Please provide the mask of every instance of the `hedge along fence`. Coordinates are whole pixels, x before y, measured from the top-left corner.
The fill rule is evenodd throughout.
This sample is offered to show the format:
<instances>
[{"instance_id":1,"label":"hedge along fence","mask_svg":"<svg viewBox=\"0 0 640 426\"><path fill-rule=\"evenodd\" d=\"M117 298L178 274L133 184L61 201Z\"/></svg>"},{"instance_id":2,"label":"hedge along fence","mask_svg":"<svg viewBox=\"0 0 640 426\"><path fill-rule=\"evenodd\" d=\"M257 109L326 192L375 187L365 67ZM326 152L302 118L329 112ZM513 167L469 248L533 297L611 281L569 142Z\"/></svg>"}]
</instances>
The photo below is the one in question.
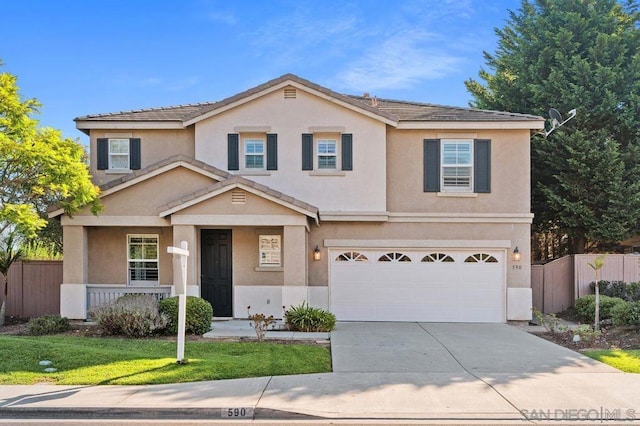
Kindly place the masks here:
<instances>
[{"instance_id":1,"label":"hedge along fence","mask_svg":"<svg viewBox=\"0 0 640 426\"><path fill-rule=\"evenodd\" d=\"M36 317L48 314L60 314L60 286L62 282L62 261L18 261L13 264L9 271L9 284L6 316ZM0 304L4 293L0 291Z\"/></svg>"}]
</instances>

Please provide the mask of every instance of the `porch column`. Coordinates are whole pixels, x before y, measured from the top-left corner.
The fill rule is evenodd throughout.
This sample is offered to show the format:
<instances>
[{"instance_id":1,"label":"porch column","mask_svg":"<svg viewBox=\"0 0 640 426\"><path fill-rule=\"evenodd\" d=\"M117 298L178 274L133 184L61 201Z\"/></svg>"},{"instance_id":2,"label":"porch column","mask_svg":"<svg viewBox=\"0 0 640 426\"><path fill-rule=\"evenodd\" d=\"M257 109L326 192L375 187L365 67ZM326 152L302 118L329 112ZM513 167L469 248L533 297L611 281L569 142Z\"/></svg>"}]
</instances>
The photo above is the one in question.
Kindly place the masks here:
<instances>
[{"instance_id":1,"label":"porch column","mask_svg":"<svg viewBox=\"0 0 640 426\"><path fill-rule=\"evenodd\" d=\"M188 249L190 254L187 258L187 295L196 296L200 296L200 291L197 278L198 269L199 251L197 237L196 227L192 225L173 225L173 246L179 247L182 240L188 242ZM179 262L173 262L173 276L174 288L176 283L180 280L181 270ZM166 252L166 247L164 247L162 252Z\"/></svg>"},{"instance_id":2,"label":"porch column","mask_svg":"<svg viewBox=\"0 0 640 426\"><path fill-rule=\"evenodd\" d=\"M283 226L283 264L284 268L283 279L284 282L282 298L283 304L287 309L291 306L295 306L299 305L304 301L308 301L307 288L307 263L308 259L307 250L307 232L305 226Z\"/></svg>"},{"instance_id":3,"label":"porch column","mask_svg":"<svg viewBox=\"0 0 640 426\"><path fill-rule=\"evenodd\" d=\"M88 241L87 230L84 226L68 225L63 225L63 232L64 255L63 266L63 282L60 289L60 315L72 319L82 319L86 318L86 284L88 284Z\"/></svg>"}]
</instances>

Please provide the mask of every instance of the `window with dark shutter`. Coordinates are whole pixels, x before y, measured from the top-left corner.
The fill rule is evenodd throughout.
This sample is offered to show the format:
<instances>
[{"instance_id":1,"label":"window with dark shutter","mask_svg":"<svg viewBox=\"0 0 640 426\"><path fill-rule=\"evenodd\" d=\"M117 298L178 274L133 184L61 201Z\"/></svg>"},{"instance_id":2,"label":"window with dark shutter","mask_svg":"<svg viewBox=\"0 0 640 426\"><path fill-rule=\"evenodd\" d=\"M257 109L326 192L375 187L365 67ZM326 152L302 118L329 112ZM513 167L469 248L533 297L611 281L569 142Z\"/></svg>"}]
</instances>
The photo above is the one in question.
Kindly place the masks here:
<instances>
[{"instance_id":1,"label":"window with dark shutter","mask_svg":"<svg viewBox=\"0 0 640 426\"><path fill-rule=\"evenodd\" d=\"M341 148L342 154L342 171L353 171L353 148L352 143L353 139L352 134L342 134L342 138L341 142L342 146Z\"/></svg>"},{"instance_id":2,"label":"window with dark shutter","mask_svg":"<svg viewBox=\"0 0 640 426\"><path fill-rule=\"evenodd\" d=\"M423 147L423 160L424 174L423 178L424 182L424 192L440 192L440 174L441 170L440 161L440 139L425 139Z\"/></svg>"},{"instance_id":3,"label":"window with dark shutter","mask_svg":"<svg viewBox=\"0 0 640 426\"><path fill-rule=\"evenodd\" d=\"M314 154L313 149L313 134L302 134L302 170L313 170L313 158Z\"/></svg>"},{"instance_id":4,"label":"window with dark shutter","mask_svg":"<svg viewBox=\"0 0 640 426\"><path fill-rule=\"evenodd\" d=\"M267 161L266 170L278 170L278 164L277 141L277 134L267 134Z\"/></svg>"},{"instance_id":5,"label":"window with dark shutter","mask_svg":"<svg viewBox=\"0 0 640 426\"><path fill-rule=\"evenodd\" d=\"M137 170L141 169L141 138L132 138L129 140L130 146L130 170Z\"/></svg>"},{"instance_id":6,"label":"window with dark shutter","mask_svg":"<svg viewBox=\"0 0 640 426\"><path fill-rule=\"evenodd\" d=\"M487 139L476 139L474 142L474 192L479 193L491 193L491 141Z\"/></svg>"},{"instance_id":7,"label":"window with dark shutter","mask_svg":"<svg viewBox=\"0 0 640 426\"><path fill-rule=\"evenodd\" d=\"M97 138L97 170L107 170L109 167L109 153L108 138Z\"/></svg>"},{"instance_id":8,"label":"window with dark shutter","mask_svg":"<svg viewBox=\"0 0 640 426\"><path fill-rule=\"evenodd\" d=\"M228 170L239 170L239 134L228 134Z\"/></svg>"}]
</instances>

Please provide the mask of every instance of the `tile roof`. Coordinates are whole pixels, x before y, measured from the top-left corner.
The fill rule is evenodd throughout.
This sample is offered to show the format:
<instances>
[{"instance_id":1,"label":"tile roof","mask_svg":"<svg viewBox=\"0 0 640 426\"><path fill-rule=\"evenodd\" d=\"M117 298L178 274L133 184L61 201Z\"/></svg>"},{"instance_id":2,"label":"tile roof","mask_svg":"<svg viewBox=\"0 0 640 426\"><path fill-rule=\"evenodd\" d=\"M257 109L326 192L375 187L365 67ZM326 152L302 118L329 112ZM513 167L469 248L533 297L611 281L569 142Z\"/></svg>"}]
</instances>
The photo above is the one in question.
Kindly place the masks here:
<instances>
[{"instance_id":1,"label":"tile roof","mask_svg":"<svg viewBox=\"0 0 640 426\"><path fill-rule=\"evenodd\" d=\"M223 180L172 202L160 207L159 212L169 210L208 194L230 186L241 185L251 188L284 202L295 206L312 214L317 219L318 208L310 204L289 196L271 188L240 176L236 175L232 175L227 179Z\"/></svg>"},{"instance_id":2,"label":"tile roof","mask_svg":"<svg viewBox=\"0 0 640 426\"><path fill-rule=\"evenodd\" d=\"M76 118L75 121L168 121L187 122L243 99L289 81L294 82L321 93L329 97L393 121L538 121L544 118L533 115L438 105L418 102L391 100L341 94L292 74L286 74L275 79L217 102L211 102L145 109L102 114L94 114Z\"/></svg>"}]
</instances>

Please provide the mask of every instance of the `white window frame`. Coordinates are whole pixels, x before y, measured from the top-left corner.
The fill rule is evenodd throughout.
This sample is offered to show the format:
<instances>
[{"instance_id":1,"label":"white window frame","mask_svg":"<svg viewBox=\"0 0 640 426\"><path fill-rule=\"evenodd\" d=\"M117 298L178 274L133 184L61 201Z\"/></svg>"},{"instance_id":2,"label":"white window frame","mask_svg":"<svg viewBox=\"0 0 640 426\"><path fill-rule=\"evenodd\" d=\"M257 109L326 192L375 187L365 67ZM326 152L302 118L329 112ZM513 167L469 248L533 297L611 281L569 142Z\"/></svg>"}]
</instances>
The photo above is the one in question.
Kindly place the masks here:
<instances>
[{"instance_id":1,"label":"white window frame","mask_svg":"<svg viewBox=\"0 0 640 426\"><path fill-rule=\"evenodd\" d=\"M130 139L126 138L108 138L108 166L109 170L130 170L130 162L131 148ZM117 152L112 152L112 142L126 142L127 150L126 154ZM115 167L113 163L113 156L122 157L126 156L126 167Z\"/></svg>"},{"instance_id":2,"label":"white window frame","mask_svg":"<svg viewBox=\"0 0 640 426\"><path fill-rule=\"evenodd\" d=\"M282 235L268 235L264 234L259 236L258 246L259 250L259 257L258 261L260 267L278 267L282 266Z\"/></svg>"},{"instance_id":3,"label":"white window frame","mask_svg":"<svg viewBox=\"0 0 640 426\"><path fill-rule=\"evenodd\" d=\"M160 273L159 266L159 234L127 234L127 243L126 247L127 253L127 285L132 286L158 286ZM143 270L148 269L155 270L157 276L155 280L139 279L141 280L132 279L132 269L140 269ZM155 239L156 251L156 258L146 258L144 247L144 245L154 244L149 242L144 241L144 239ZM142 258L139 259L131 257L131 244L139 244L143 246L142 253ZM155 268L134 267L132 268L132 263L136 262L146 263L148 264L155 263ZM133 238L143 238L143 243L133 243L131 242Z\"/></svg>"},{"instance_id":4,"label":"white window frame","mask_svg":"<svg viewBox=\"0 0 640 426\"><path fill-rule=\"evenodd\" d=\"M321 138L316 140L316 162L318 170L338 170L338 158L337 154L338 148L338 144L336 139ZM326 157L328 158L333 157L335 163L334 167L321 167L320 161L321 157ZM321 152L321 144L332 144L334 148L334 153Z\"/></svg>"},{"instance_id":5,"label":"white window frame","mask_svg":"<svg viewBox=\"0 0 640 426\"><path fill-rule=\"evenodd\" d=\"M244 170L265 170L266 166L266 143L264 139L258 138L246 138L243 140L244 150ZM249 157L262 157L262 167L249 167L247 161ZM248 152L249 144L254 144L259 142L262 148L262 153L252 153Z\"/></svg>"},{"instance_id":6,"label":"white window frame","mask_svg":"<svg viewBox=\"0 0 640 426\"><path fill-rule=\"evenodd\" d=\"M473 142L472 140L441 140L441 154L440 163L441 169L440 184L442 192L460 192L469 193L473 192L474 161ZM456 164L445 164L445 145L468 145L469 149L469 163L459 162L460 159L456 153ZM456 169L463 169L465 168L469 170L468 185L446 185L445 172L446 169Z\"/></svg>"}]
</instances>

